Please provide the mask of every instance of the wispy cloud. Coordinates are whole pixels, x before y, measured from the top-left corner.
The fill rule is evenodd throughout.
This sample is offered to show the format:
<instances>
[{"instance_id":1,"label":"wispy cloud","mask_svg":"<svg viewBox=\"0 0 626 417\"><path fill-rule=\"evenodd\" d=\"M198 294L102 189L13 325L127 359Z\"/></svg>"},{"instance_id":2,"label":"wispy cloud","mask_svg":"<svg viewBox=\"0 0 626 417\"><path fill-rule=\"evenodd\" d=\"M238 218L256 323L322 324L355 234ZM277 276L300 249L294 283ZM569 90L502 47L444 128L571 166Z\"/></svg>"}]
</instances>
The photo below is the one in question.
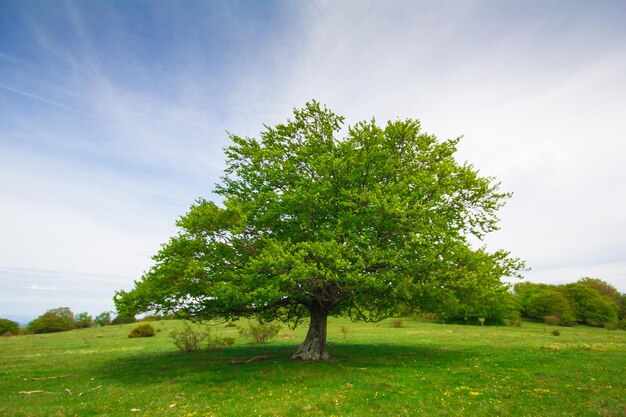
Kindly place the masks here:
<instances>
[{"instance_id":1,"label":"wispy cloud","mask_svg":"<svg viewBox=\"0 0 626 417\"><path fill-rule=\"evenodd\" d=\"M68 110L72 110L71 108L63 104L44 98L35 94L24 91L8 86L4 84L0 83L0 88L20 95L26 97L54 106L64 109Z\"/></svg>"},{"instance_id":2,"label":"wispy cloud","mask_svg":"<svg viewBox=\"0 0 626 417\"><path fill-rule=\"evenodd\" d=\"M536 269L527 276L535 280L575 279L594 272L626 291L623 268L626 227L623 217L626 195L620 192L626 168L621 160L626 151L621 135L626 99L626 30L609 2L591 6L581 2L523 5L516 2L493 6L481 1L447 2L291 2L243 10L233 3L193 3L185 9L158 3L142 10L142 19L135 19L115 3L67 3L58 8L25 7L24 28L8 37L0 55L2 62L19 63L2 67L0 135L0 225L4 238L0 243L0 294L12 290L14 276L24 285L58 288L47 297L33 296L16 304L37 303L32 312L83 299L103 310L110 309L113 290L130 286L151 264L150 256L175 232L174 222L197 196L208 196L224 167L222 148L227 145L227 130L239 135L256 135L265 123L271 125L290 117L291 109L314 97L346 117L349 124L374 116L381 122L398 117L420 118L426 130L443 138L464 135L458 157L503 180L503 188L517 193L501 213L502 230L488 239L489 246L508 248Z\"/></svg>"},{"instance_id":3,"label":"wispy cloud","mask_svg":"<svg viewBox=\"0 0 626 417\"><path fill-rule=\"evenodd\" d=\"M17 63L18 61L17 59L4 53L0 52L0 59L3 59L11 63Z\"/></svg>"}]
</instances>

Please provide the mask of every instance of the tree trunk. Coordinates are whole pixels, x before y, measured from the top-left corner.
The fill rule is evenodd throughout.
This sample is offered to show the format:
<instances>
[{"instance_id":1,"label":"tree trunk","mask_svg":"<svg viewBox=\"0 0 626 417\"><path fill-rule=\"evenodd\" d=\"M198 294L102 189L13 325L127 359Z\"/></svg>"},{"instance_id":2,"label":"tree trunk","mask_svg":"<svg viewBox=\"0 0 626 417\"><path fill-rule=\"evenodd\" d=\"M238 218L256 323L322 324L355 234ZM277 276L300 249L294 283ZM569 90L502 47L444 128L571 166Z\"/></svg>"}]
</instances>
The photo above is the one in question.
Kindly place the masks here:
<instances>
[{"instance_id":1,"label":"tree trunk","mask_svg":"<svg viewBox=\"0 0 626 417\"><path fill-rule=\"evenodd\" d=\"M313 360L327 360L331 358L326 349L327 323L328 309L321 305L317 302L313 301L307 307L310 313L310 323L307 335L304 342L298 348L296 352L292 355L292 359Z\"/></svg>"}]
</instances>

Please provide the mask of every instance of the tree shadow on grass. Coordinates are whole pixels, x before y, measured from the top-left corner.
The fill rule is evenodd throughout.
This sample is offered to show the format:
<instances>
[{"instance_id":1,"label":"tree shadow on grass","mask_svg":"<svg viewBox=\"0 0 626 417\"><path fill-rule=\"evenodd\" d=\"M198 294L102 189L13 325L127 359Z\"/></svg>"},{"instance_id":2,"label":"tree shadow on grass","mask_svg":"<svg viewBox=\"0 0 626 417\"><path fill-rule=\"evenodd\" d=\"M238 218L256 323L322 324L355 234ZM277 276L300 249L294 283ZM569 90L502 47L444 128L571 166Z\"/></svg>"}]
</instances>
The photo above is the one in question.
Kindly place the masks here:
<instances>
[{"instance_id":1,"label":"tree shadow on grass","mask_svg":"<svg viewBox=\"0 0 626 417\"><path fill-rule=\"evenodd\" d=\"M328 346L333 359L327 361L307 362L290 359L291 354L296 350L296 345L249 345L233 346L212 351L188 353L174 352L154 354L134 355L105 362L98 370L101 377L131 385L136 384L142 385L172 381L178 381L182 383L205 383L222 384L261 381L291 381L305 377L309 383L324 382L330 371L334 375L349 374L354 371L387 369L390 373L397 369L436 367L446 367L476 356L474 352L434 349L430 347L383 344L346 344ZM254 360L249 363L231 364L231 359L246 360L256 357L270 357L263 360Z\"/></svg>"}]
</instances>

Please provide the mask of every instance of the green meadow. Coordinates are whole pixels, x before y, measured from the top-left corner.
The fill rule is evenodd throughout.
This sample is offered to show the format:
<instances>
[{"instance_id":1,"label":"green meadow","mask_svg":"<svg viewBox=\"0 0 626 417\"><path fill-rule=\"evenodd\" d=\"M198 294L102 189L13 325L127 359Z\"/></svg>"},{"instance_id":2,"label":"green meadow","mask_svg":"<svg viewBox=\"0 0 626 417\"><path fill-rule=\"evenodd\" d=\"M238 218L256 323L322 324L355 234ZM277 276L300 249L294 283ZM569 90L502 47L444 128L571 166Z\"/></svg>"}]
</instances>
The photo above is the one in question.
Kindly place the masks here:
<instances>
[{"instance_id":1,"label":"green meadow","mask_svg":"<svg viewBox=\"0 0 626 417\"><path fill-rule=\"evenodd\" d=\"M374 324L353 323L342 319L330 319L329 324L329 350L334 359L324 362L303 362L290 360L290 354L305 336L306 326L292 331L284 326L277 338L265 344L253 345L240 337L236 328L216 324L213 331L224 337L235 337L235 345L209 351L188 353L178 351L168 333L182 324L176 321L151 322L157 331L156 337L131 339L126 336L136 324L77 330L59 333L0 338L0 416L175 416L179 417L240 416L596 416L626 416L626 332L584 327L560 327L559 337L551 333L556 327L524 322L522 327L490 327L464 326L403 320L402 327L393 327L390 320ZM239 364L230 364L233 359L245 360L268 355L268 359Z\"/></svg>"}]
</instances>

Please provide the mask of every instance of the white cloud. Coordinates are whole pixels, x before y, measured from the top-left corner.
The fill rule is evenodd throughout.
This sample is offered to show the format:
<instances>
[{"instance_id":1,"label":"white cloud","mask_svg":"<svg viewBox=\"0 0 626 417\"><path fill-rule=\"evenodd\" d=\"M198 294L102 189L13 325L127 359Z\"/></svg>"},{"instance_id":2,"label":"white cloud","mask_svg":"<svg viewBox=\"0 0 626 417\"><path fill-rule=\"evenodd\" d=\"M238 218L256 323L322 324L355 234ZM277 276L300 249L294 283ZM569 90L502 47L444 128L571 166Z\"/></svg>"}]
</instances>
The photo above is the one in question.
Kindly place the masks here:
<instances>
[{"instance_id":1,"label":"white cloud","mask_svg":"<svg viewBox=\"0 0 626 417\"><path fill-rule=\"evenodd\" d=\"M235 50L213 57L210 26L193 32L165 59L141 60L144 52L128 45L139 36L120 19L110 19L119 56L103 55L83 14L71 4L67 33L56 37L49 25L33 16L27 33L33 34L43 62L31 62L18 55L10 62L22 72L7 72L0 90L5 118L0 124L0 229L7 238L0 240L0 293L10 290L14 275L26 286L55 287L54 298L28 298L36 312L68 303L108 310L114 289L128 288L151 263L150 257L174 232L174 221L198 195L208 196L224 167L222 148L227 144L225 129L240 135L256 135L265 123L272 125L289 117L292 109L315 97L354 123L375 116L380 123L398 117L420 118L426 130L443 138L464 135L458 158L474 163L485 175L494 175L515 195L502 212L502 230L488 239L489 246L507 248L534 267L527 278L546 282L571 281L587 275L605 279L626 292L626 273L623 269L626 225L621 212L626 203L622 182L626 175L623 117L626 112L626 34L612 19L608 5L585 11L585 5L497 5L481 2L397 2L320 2L287 7L289 18L272 25L266 43L254 43L256 33L232 12L222 15L243 32L229 32L220 38ZM68 289L67 276L75 280L76 290ZM98 287L98 295L89 290L88 281ZM0 58L14 57L12 52L3 50ZM105 15L120 17L114 8ZM181 12L175 18L190 18Z\"/></svg>"},{"instance_id":2,"label":"white cloud","mask_svg":"<svg viewBox=\"0 0 626 417\"><path fill-rule=\"evenodd\" d=\"M24 288L34 290L41 291L55 291L58 289L55 287L49 287L36 285L32 285Z\"/></svg>"}]
</instances>

